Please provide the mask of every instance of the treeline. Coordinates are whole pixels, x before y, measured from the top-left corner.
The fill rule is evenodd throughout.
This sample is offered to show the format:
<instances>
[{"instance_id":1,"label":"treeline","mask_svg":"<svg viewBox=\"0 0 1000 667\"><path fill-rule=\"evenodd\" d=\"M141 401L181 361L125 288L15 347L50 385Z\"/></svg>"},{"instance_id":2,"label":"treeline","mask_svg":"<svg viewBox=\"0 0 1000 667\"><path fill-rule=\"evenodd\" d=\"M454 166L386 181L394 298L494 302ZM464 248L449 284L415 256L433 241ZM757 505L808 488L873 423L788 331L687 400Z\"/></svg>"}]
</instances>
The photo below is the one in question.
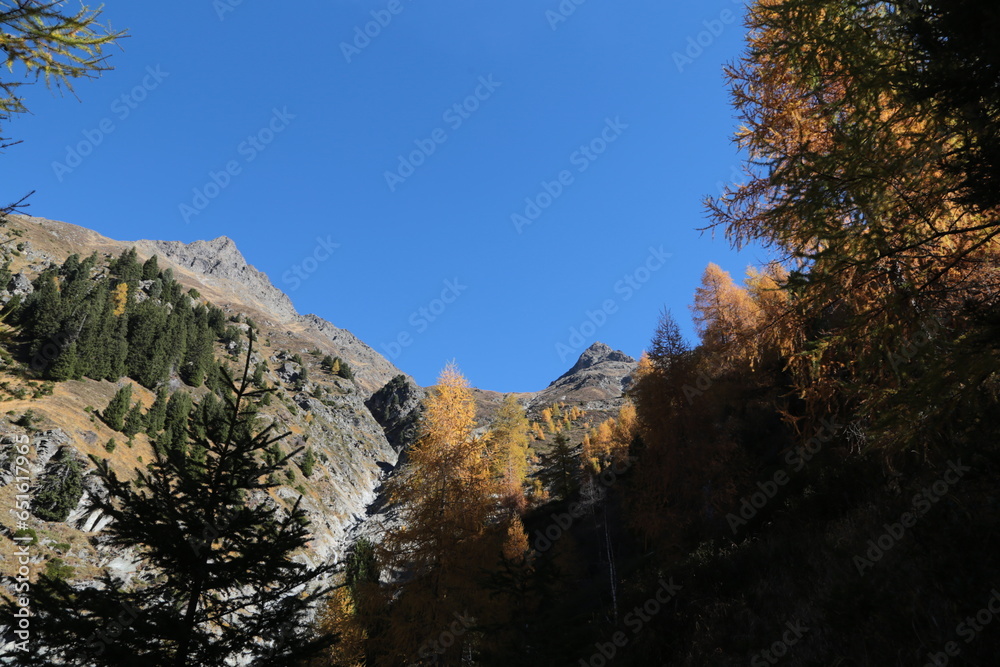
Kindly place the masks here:
<instances>
[{"instance_id":1,"label":"treeline","mask_svg":"<svg viewBox=\"0 0 1000 667\"><path fill-rule=\"evenodd\" d=\"M191 387L200 386L214 367L214 344L218 341L238 351L241 330L229 322L221 308L200 302L200 295L194 290L185 292L169 270L160 271L156 255L140 264L134 248L125 251L106 266L101 266L96 253L82 260L74 253L62 265L45 270L33 281L34 291L21 303L8 306L20 328L30 368L43 377L57 381L84 378L115 380L126 376L151 389L175 373Z\"/></svg>"}]
</instances>

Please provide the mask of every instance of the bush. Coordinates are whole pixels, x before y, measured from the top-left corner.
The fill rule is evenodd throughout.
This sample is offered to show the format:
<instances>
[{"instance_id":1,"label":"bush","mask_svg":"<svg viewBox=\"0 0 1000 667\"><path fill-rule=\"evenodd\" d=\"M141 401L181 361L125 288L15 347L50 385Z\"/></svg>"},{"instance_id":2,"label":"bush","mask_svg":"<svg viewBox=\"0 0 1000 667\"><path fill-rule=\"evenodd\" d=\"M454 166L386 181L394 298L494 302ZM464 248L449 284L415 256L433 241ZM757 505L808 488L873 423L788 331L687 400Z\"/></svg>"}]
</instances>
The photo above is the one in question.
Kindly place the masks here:
<instances>
[{"instance_id":1,"label":"bush","mask_svg":"<svg viewBox=\"0 0 1000 667\"><path fill-rule=\"evenodd\" d=\"M21 545L31 546L37 543L38 539L36 531L30 528L19 529L13 533L13 538ZM24 538L27 537L31 538L30 541L24 541L17 538Z\"/></svg>"},{"instance_id":2,"label":"bush","mask_svg":"<svg viewBox=\"0 0 1000 667\"><path fill-rule=\"evenodd\" d=\"M14 423L14 424L30 430L34 424L41 420L41 418L35 415L32 409L27 409Z\"/></svg>"},{"instance_id":3,"label":"bush","mask_svg":"<svg viewBox=\"0 0 1000 667\"><path fill-rule=\"evenodd\" d=\"M64 563L60 557L55 557L47 561L44 576L50 579L68 579L73 577L74 573L74 568Z\"/></svg>"}]
</instances>

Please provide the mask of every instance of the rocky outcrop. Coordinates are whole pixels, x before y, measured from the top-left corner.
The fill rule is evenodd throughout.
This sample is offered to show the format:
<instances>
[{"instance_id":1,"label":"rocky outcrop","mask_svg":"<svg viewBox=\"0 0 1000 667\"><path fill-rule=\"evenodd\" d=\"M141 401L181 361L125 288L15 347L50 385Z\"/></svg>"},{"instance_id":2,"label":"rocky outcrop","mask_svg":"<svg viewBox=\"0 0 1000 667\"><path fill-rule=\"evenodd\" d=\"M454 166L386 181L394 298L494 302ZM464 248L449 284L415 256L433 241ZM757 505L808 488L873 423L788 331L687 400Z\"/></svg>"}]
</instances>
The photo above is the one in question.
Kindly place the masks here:
<instances>
[{"instance_id":1,"label":"rocky outcrop","mask_svg":"<svg viewBox=\"0 0 1000 667\"><path fill-rule=\"evenodd\" d=\"M352 332L337 327L328 321L313 314L297 316L297 321L307 330L317 332L337 350L340 357L348 363L357 378L362 389L369 393L383 386L396 376L402 375L412 382L412 378L404 374L384 357L359 339Z\"/></svg>"},{"instance_id":2,"label":"rocky outcrop","mask_svg":"<svg viewBox=\"0 0 1000 667\"><path fill-rule=\"evenodd\" d=\"M398 375L368 399L365 404L377 422L383 427L387 440L396 452L401 452L416 441L421 411L421 403L425 395L425 390L417 386L406 375Z\"/></svg>"},{"instance_id":3,"label":"rocky outcrop","mask_svg":"<svg viewBox=\"0 0 1000 667\"><path fill-rule=\"evenodd\" d=\"M272 284L268 276L249 264L232 239L223 236L210 241L197 241L187 244L174 241L138 241L135 246L149 255L155 254L194 273L215 287L233 291L233 286L237 286L242 300L252 302L267 318L298 325L302 333L316 333L334 346L338 356L348 363L357 376L361 389L368 393L381 386L400 373L399 369L349 331L337 327L328 321L313 314L299 315L288 296Z\"/></svg>"}]
</instances>

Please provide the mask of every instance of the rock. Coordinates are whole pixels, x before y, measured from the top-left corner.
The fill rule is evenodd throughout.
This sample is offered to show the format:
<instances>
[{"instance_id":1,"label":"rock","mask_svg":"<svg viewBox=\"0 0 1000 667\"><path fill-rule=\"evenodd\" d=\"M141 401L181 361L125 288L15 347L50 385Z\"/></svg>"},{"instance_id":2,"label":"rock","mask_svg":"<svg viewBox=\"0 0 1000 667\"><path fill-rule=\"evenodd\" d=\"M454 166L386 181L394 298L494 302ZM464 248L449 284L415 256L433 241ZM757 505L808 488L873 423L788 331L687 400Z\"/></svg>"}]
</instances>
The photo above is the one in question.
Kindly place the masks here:
<instances>
[{"instance_id":1,"label":"rock","mask_svg":"<svg viewBox=\"0 0 1000 667\"><path fill-rule=\"evenodd\" d=\"M30 279L23 273L18 273L13 275L9 284L8 287L12 295L17 295L26 296L32 293L34 288Z\"/></svg>"},{"instance_id":2,"label":"rock","mask_svg":"<svg viewBox=\"0 0 1000 667\"><path fill-rule=\"evenodd\" d=\"M421 404L426 394L422 388L418 387L405 375L397 375L364 403L377 422L381 425L390 444L396 452L401 452L415 442L417 436L418 424L421 412Z\"/></svg>"},{"instance_id":3,"label":"rock","mask_svg":"<svg viewBox=\"0 0 1000 667\"><path fill-rule=\"evenodd\" d=\"M293 362L286 362L275 371L277 376L282 382L289 383L293 383L300 377L301 371L301 367Z\"/></svg>"}]
</instances>

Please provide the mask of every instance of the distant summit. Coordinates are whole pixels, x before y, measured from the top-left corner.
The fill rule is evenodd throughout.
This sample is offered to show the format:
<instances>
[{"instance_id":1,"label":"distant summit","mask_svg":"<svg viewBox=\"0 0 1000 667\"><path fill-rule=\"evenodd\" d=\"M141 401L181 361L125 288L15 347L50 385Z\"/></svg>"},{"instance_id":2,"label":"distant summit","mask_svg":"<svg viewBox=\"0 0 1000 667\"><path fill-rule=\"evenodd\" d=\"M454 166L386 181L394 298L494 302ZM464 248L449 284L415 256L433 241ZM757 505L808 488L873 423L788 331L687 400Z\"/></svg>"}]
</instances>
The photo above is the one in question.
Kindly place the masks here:
<instances>
[{"instance_id":1,"label":"distant summit","mask_svg":"<svg viewBox=\"0 0 1000 667\"><path fill-rule=\"evenodd\" d=\"M635 364L636 360L630 356L619 350L612 350L612 348L602 342L599 341L594 343L582 353L575 365L549 386L554 385L564 378L572 375L584 370L605 362L622 362L628 364Z\"/></svg>"},{"instance_id":2,"label":"distant summit","mask_svg":"<svg viewBox=\"0 0 1000 667\"><path fill-rule=\"evenodd\" d=\"M588 409L611 409L620 404L623 392L631 382L631 375L637 366L637 361L632 357L601 342L595 342L581 354L576 363L567 371L532 399L532 404L544 405L561 401L580 402L588 405Z\"/></svg>"}]
</instances>

